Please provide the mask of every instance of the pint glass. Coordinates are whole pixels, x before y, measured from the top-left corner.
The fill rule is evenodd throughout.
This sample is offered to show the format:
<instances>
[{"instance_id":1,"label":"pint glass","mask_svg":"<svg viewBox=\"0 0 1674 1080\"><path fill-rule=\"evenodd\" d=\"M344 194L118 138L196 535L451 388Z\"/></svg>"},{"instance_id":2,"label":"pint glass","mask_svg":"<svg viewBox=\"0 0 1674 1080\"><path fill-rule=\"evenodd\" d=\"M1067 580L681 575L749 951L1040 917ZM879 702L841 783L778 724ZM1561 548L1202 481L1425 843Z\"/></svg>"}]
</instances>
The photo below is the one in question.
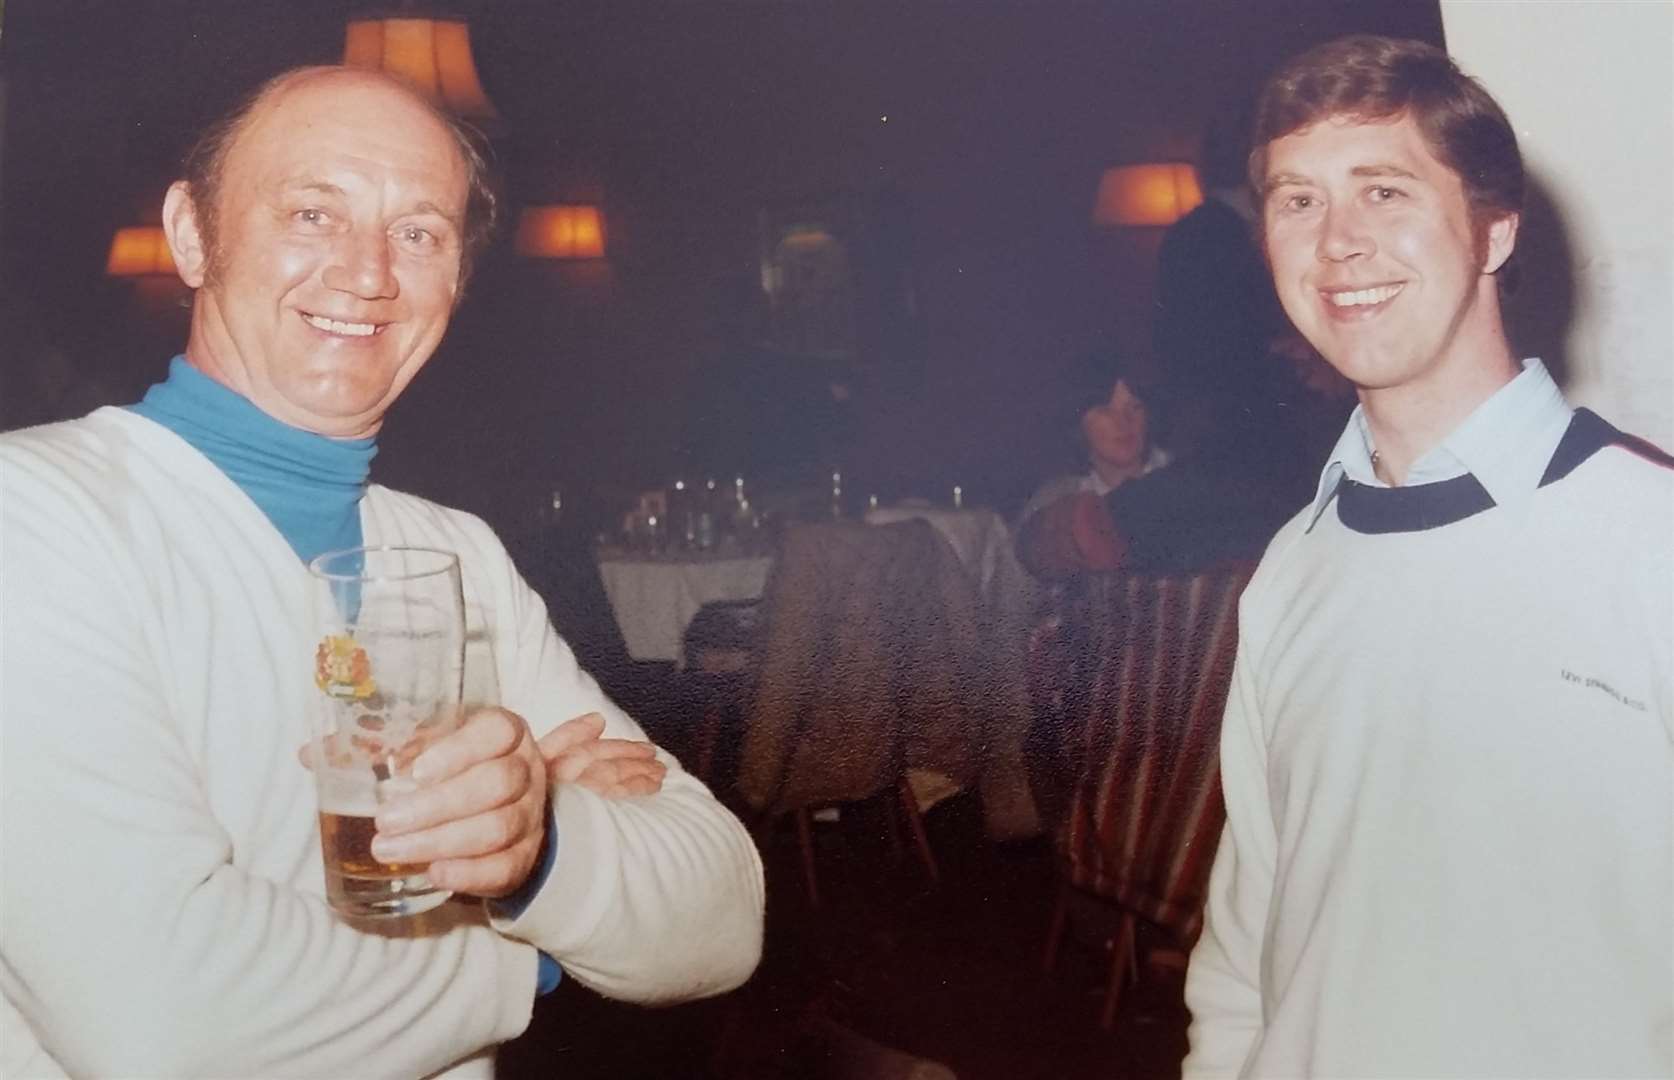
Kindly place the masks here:
<instances>
[{"instance_id":1,"label":"pint glass","mask_svg":"<svg viewBox=\"0 0 1674 1080\"><path fill-rule=\"evenodd\" d=\"M374 817L382 804L417 787L410 773L413 762L428 745L459 726L465 638L459 559L450 552L417 548L371 547L326 553L308 565L316 580L317 641L313 676L316 687L313 757L328 902L341 914L358 917L402 916L430 910L450 895L430 885L424 864L384 863L373 858Z\"/></svg>"}]
</instances>

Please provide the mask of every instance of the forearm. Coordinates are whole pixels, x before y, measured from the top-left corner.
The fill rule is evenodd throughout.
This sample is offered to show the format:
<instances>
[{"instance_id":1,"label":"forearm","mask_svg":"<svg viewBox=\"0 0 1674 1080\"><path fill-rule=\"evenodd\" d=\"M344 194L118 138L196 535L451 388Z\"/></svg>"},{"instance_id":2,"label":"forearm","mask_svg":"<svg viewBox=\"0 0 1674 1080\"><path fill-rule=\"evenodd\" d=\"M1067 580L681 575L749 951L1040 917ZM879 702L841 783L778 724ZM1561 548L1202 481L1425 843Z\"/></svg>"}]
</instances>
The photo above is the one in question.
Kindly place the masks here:
<instances>
[{"instance_id":1,"label":"forearm","mask_svg":"<svg viewBox=\"0 0 1674 1080\"><path fill-rule=\"evenodd\" d=\"M1053 502L1020 524L1018 548L1020 561L1036 576L1047 577L1087 571L1113 570L1121 565L1125 552L1125 544L1103 500L1092 493L1080 493Z\"/></svg>"},{"instance_id":2,"label":"forearm","mask_svg":"<svg viewBox=\"0 0 1674 1080\"><path fill-rule=\"evenodd\" d=\"M321 900L213 861L211 845L202 834L164 845L141 833L113 846L79 827L58 834L74 840L60 845L8 845L3 948L7 972L32 991L22 1006L46 1048L72 1075L263 1076L426 1075L521 1031L527 1022L534 984L534 952L480 926L459 926L430 937L385 937L352 929L332 916ZM7 822L17 821L19 806L8 797Z\"/></svg>"},{"instance_id":3,"label":"forearm","mask_svg":"<svg viewBox=\"0 0 1674 1080\"><path fill-rule=\"evenodd\" d=\"M559 847L554 873L526 910L515 920L496 920L496 927L551 954L579 981L610 997L647 1003L687 1000L724 992L747 979L760 958L764 905L761 865L748 832L701 785L672 762L665 789L655 796L608 800L576 785L561 785L554 794Z\"/></svg>"},{"instance_id":4,"label":"forearm","mask_svg":"<svg viewBox=\"0 0 1674 1080\"><path fill-rule=\"evenodd\" d=\"M658 758L668 768L661 791L653 795L607 799L576 784L555 784L552 798L558 845L553 872L516 919L494 919L495 927L552 955L575 979L615 999L662 1003L723 992L747 979L760 957L765 895L760 860L744 826L670 756L659 749ZM539 598L515 579L507 582L508 631L497 638L507 705L525 716L538 737L576 716L596 712L605 720L604 739L646 740L641 728L602 693L550 626Z\"/></svg>"}]
</instances>

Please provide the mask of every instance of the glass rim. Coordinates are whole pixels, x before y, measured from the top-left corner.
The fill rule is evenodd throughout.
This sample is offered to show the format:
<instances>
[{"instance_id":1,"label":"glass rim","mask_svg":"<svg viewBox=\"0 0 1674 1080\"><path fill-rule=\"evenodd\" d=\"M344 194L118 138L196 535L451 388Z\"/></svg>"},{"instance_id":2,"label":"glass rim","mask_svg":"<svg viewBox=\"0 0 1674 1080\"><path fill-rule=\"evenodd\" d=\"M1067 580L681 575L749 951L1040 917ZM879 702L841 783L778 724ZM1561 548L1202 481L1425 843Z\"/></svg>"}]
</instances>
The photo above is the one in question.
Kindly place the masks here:
<instances>
[{"instance_id":1,"label":"glass rim","mask_svg":"<svg viewBox=\"0 0 1674 1080\"><path fill-rule=\"evenodd\" d=\"M307 568L311 575L329 582L379 582L408 581L458 571L461 562L457 553L443 549L420 546L392 545L367 545L324 552L309 561ZM358 572L335 572L322 568L329 561L357 554L364 555L383 553L397 553L436 556L443 560L439 565L414 571L397 573L368 573L363 569Z\"/></svg>"}]
</instances>

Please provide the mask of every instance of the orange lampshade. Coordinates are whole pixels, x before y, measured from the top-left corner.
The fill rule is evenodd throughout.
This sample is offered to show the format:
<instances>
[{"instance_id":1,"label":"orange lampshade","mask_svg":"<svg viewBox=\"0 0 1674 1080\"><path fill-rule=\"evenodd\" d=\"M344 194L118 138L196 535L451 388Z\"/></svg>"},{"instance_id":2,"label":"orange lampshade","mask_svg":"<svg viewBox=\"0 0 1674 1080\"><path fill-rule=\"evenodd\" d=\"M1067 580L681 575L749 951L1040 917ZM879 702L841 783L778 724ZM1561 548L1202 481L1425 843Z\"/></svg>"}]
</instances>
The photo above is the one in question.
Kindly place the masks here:
<instances>
[{"instance_id":1,"label":"orange lampshade","mask_svg":"<svg viewBox=\"0 0 1674 1080\"><path fill-rule=\"evenodd\" d=\"M477 120L496 120L499 116L482 87L472 57L468 25L463 20L420 18L363 18L348 22L343 62L349 66L385 71L408 79L434 103L460 116Z\"/></svg>"},{"instance_id":2,"label":"orange lampshade","mask_svg":"<svg viewBox=\"0 0 1674 1080\"><path fill-rule=\"evenodd\" d=\"M590 205L550 205L524 208L521 215L516 240L516 250L522 255L541 258L568 259L599 258L605 254L604 226L599 207Z\"/></svg>"},{"instance_id":3,"label":"orange lampshade","mask_svg":"<svg viewBox=\"0 0 1674 1080\"><path fill-rule=\"evenodd\" d=\"M136 226L117 229L108 254L106 274L114 276L169 275L175 274L175 265L162 228L158 226Z\"/></svg>"},{"instance_id":4,"label":"orange lampshade","mask_svg":"<svg viewBox=\"0 0 1674 1080\"><path fill-rule=\"evenodd\" d=\"M1093 214L1095 224L1117 226L1168 226L1202 203L1203 199L1193 166L1183 163L1155 163L1120 166L1105 170L1101 178Z\"/></svg>"}]
</instances>

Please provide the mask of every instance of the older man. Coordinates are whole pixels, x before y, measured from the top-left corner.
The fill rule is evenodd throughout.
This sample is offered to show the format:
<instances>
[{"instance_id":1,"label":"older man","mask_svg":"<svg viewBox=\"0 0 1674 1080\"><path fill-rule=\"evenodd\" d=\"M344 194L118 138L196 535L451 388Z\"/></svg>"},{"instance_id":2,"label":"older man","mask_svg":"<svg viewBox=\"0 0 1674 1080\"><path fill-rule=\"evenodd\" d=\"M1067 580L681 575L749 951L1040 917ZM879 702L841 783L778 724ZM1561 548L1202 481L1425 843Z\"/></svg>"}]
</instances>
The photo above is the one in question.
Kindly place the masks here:
<instances>
[{"instance_id":1,"label":"older man","mask_svg":"<svg viewBox=\"0 0 1674 1080\"><path fill-rule=\"evenodd\" d=\"M1515 136L1499 105L1433 46L1357 36L1304 53L1272 78L1259 105L1251 166L1268 260L1285 312L1314 347L1358 389L1359 405L1324 469L1315 498L1274 539L1242 600L1239 650L1220 754L1228 817L1211 880L1206 930L1190 961L1186 998L1194 1016L1186 1076L1374 1077L1667 1076L1674 1072L1674 604L1674 475L1668 457L1566 403L1539 360L1517 360L1502 324L1496 275L1514 251L1524 178Z\"/></svg>"},{"instance_id":2,"label":"older man","mask_svg":"<svg viewBox=\"0 0 1674 1080\"><path fill-rule=\"evenodd\" d=\"M609 996L663 1002L721 992L743 981L759 958L764 900L759 860L741 824L642 734L578 666L491 532L476 518L365 482L383 416L439 344L493 210L480 159L454 125L405 87L373 74L319 67L280 75L208 136L165 201L164 223L181 276L197 290L187 351L140 403L0 439L3 652L4 922L1 937L5 1075L489 1076L493 1047L526 1027L534 995L563 969ZM311 643L306 560L321 551L364 543L434 546L460 553L470 638L488 645L504 708L481 710L417 761L424 788L381 811L373 853L389 862L428 862L439 886L490 899L486 915L447 926L376 933L339 922L325 906L312 783L296 752L306 739Z\"/></svg>"}]
</instances>

